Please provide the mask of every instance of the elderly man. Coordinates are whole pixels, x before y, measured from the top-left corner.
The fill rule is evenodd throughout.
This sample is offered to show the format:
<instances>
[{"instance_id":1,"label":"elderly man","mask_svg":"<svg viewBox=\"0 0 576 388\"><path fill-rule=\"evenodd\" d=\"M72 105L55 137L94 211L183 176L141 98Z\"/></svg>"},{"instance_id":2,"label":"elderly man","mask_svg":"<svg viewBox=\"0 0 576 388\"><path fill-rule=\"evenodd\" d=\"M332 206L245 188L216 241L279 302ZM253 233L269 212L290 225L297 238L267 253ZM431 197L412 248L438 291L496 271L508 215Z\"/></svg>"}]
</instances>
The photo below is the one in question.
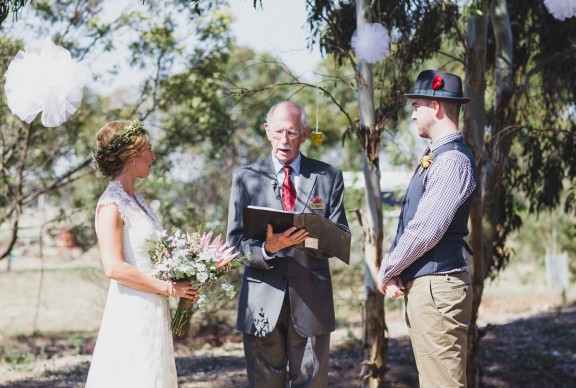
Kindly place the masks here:
<instances>
[{"instance_id":1,"label":"elderly man","mask_svg":"<svg viewBox=\"0 0 576 388\"><path fill-rule=\"evenodd\" d=\"M468 234L467 223L477 179L475 163L471 151L464 141L458 129L458 118L461 105L470 101L463 96L461 79L457 75L437 70L427 70L419 73L412 93L405 95L412 100L413 111L412 118L416 122L420 136L432 141L421 160L408 187L399 221L397 235L388 253L383 259L378 278L380 291L392 299L405 294L406 317L419 375L420 387L457 387L466 386L466 363L467 331L471 316L472 298L472 289L463 250L467 245L463 239Z\"/></svg>"},{"instance_id":2,"label":"elderly man","mask_svg":"<svg viewBox=\"0 0 576 388\"><path fill-rule=\"evenodd\" d=\"M237 329L242 331L248 378L250 387L283 388L288 380L291 387L327 387L330 333L336 329L331 279L328 260L320 255L316 256L290 247L303 241L308 235L307 231L293 227L279 234L269 225L264 241L246 238L243 234L242 208L251 205L298 212L308 212L322 215L343 228L348 228L343 205L344 185L341 171L325 163L305 157L299 150L309 133L307 116L301 105L283 100L268 111L264 128L272 147L271 155L255 163L238 169L234 174L230 200L228 224L228 240L244 254L251 254L251 260L245 260L245 270L238 305ZM314 199L313 209L309 206Z\"/></svg>"}]
</instances>

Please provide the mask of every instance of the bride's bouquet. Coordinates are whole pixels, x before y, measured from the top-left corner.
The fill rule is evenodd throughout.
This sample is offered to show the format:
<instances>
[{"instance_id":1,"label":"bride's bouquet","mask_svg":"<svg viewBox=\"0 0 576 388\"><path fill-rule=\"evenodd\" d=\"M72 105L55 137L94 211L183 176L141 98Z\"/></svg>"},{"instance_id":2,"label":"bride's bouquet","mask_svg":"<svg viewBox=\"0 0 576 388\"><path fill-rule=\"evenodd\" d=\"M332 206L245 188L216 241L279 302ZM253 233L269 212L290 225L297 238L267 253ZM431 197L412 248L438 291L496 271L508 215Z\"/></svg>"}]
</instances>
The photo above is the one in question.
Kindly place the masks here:
<instances>
[{"instance_id":1,"label":"bride's bouquet","mask_svg":"<svg viewBox=\"0 0 576 388\"><path fill-rule=\"evenodd\" d=\"M154 265L152 275L163 280L173 281L182 279L189 280L198 287L199 296L197 303L201 310L205 311L208 298L212 298L224 294L230 298L235 296L234 286L226 282L222 276L238 266L240 260L236 251L222 240L220 234L211 241L213 233L184 232L177 228L173 228L170 233L166 230L157 233L157 240L149 240L149 248L148 252ZM193 304L192 299L180 298L177 310L171 322L171 331L182 337L191 317Z\"/></svg>"}]
</instances>

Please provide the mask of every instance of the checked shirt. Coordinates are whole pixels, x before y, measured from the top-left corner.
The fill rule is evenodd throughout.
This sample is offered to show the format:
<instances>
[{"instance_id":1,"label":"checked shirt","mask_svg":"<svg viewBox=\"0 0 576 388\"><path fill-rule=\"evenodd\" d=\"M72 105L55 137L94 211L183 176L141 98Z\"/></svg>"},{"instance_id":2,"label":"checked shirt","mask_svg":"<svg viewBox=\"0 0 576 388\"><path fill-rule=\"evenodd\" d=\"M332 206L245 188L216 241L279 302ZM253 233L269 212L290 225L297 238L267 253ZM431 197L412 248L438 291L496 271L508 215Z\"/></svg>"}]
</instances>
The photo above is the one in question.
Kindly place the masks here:
<instances>
[{"instance_id":1,"label":"checked shirt","mask_svg":"<svg viewBox=\"0 0 576 388\"><path fill-rule=\"evenodd\" d=\"M408 224L393 251L386 254L382 262L378 276L379 283L384 284L400 273L437 244L444 235L450 225L457 210L472 193L476 187L476 183L470 160L463 154L455 149L442 153L434 158L429 168L422 173L426 174L424 181L425 190L414 217ZM445 136L430 144L430 151L433 152L448 142L461 138L460 131ZM467 268L460 268L449 272L458 272Z\"/></svg>"}]
</instances>

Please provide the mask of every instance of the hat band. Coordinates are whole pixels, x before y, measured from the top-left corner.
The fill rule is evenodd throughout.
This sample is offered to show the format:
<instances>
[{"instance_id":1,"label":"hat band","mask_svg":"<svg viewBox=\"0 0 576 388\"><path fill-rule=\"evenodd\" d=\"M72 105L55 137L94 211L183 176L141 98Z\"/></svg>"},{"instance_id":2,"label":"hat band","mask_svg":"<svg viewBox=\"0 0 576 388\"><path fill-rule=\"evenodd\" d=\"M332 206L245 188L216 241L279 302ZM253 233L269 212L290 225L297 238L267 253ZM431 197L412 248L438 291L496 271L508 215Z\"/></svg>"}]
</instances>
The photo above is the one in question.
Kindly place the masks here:
<instances>
[{"instance_id":1,"label":"hat band","mask_svg":"<svg viewBox=\"0 0 576 388\"><path fill-rule=\"evenodd\" d=\"M444 97L449 97L462 98L462 94L460 93L444 91L439 91L427 89L418 89L414 88L412 94L427 95L431 96Z\"/></svg>"}]
</instances>

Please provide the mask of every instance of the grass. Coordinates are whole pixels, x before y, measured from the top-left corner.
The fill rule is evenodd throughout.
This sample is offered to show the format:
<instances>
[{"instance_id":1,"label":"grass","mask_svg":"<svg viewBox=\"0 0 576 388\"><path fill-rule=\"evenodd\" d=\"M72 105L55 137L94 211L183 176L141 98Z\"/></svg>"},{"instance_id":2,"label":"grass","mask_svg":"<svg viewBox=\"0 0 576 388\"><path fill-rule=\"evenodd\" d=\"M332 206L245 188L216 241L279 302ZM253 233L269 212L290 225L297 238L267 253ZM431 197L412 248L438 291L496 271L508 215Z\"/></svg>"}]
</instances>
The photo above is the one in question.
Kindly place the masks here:
<instances>
[{"instance_id":1,"label":"grass","mask_svg":"<svg viewBox=\"0 0 576 388\"><path fill-rule=\"evenodd\" d=\"M79 331L96 330L99 326L105 300L105 292L101 284L107 281L101 275L97 275L97 271L101 271L95 268L65 268L63 269L45 269L43 275L40 270L29 270L6 272L0 272L0 294L12 296L0 299L0 310L4 312L0 316L0 336L7 335L32 335L37 332L64 331L72 330Z\"/></svg>"},{"instance_id":2,"label":"grass","mask_svg":"<svg viewBox=\"0 0 576 388\"><path fill-rule=\"evenodd\" d=\"M2 352L0 354L0 362L7 365L10 370L21 371L28 371L32 370L33 364L38 358L35 354L24 352L10 352L6 353Z\"/></svg>"}]
</instances>

